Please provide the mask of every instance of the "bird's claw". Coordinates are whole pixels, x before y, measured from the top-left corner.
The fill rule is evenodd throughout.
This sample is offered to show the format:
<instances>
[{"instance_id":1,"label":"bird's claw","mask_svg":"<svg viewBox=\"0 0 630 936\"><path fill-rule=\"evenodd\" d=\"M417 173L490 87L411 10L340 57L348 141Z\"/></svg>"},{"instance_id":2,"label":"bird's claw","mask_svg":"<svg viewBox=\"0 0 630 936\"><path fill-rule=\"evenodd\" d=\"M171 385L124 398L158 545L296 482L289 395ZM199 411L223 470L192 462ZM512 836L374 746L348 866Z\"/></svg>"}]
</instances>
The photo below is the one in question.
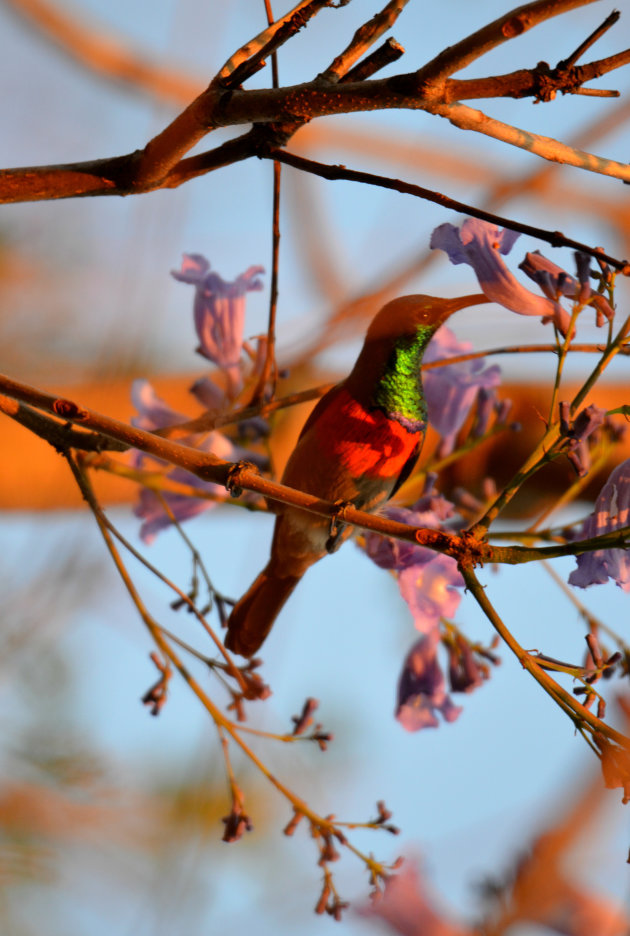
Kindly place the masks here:
<instances>
[{"instance_id":1,"label":"bird's claw","mask_svg":"<svg viewBox=\"0 0 630 936\"><path fill-rule=\"evenodd\" d=\"M346 525L343 521L343 514L346 508L355 506L352 502L348 501L339 500L334 503L335 510L330 519L329 536L326 542L325 546L327 553L333 553L340 547L343 541L343 535Z\"/></svg>"},{"instance_id":2,"label":"bird's claw","mask_svg":"<svg viewBox=\"0 0 630 936\"><path fill-rule=\"evenodd\" d=\"M231 465L228 471L225 483L226 489L232 498L239 498L243 492L243 488L240 482L240 476L243 471L248 471L260 474L257 466L251 462L244 460L239 460Z\"/></svg>"}]
</instances>

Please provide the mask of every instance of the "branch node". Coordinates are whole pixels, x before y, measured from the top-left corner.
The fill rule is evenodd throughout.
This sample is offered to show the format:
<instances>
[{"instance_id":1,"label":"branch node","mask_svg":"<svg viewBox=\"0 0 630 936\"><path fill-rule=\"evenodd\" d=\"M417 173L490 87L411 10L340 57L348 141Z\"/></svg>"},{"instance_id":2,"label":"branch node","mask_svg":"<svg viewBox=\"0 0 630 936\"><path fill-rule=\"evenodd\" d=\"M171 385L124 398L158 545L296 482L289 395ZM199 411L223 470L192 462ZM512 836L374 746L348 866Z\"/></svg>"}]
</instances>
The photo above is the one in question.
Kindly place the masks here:
<instances>
[{"instance_id":1,"label":"branch node","mask_svg":"<svg viewBox=\"0 0 630 936\"><path fill-rule=\"evenodd\" d=\"M59 398L54 401L52 408L55 415L73 422L80 422L86 420L89 415L87 411L71 400Z\"/></svg>"}]
</instances>

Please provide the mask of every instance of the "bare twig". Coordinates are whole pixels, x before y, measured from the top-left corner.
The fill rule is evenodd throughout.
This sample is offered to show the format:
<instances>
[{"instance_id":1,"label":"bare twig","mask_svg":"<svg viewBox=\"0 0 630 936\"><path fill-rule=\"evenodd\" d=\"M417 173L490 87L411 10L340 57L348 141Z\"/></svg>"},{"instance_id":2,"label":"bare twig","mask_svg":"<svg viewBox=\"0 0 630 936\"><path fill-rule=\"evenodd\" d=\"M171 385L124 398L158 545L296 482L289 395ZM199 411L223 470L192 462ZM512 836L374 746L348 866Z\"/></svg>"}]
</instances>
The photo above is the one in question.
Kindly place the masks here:
<instances>
[{"instance_id":1,"label":"bare twig","mask_svg":"<svg viewBox=\"0 0 630 936\"><path fill-rule=\"evenodd\" d=\"M340 80L361 57L370 46L390 28L402 12L409 0L390 0L383 9L357 30L351 42L347 47L320 76L322 80L335 82Z\"/></svg>"},{"instance_id":2,"label":"bare twig","mask_svg":"<svg viewBox=\"0 0 630 936\"><path fill-rule=\"evenodd\" d=\"M605 256L597 249L567 237L560 232L554 232L521 223L458 201L440 193L397 179L391 179L375 174L353 170L346 167L321 163L286 151L272 151L268 156L301 170L306 171L330 180L343 180L361 182L416 196L441 205L446 208L488 221L543 240L555 247L566 246L603 259L613 267L625 275L630 275L630 262ZM628 173L630 179L630 167Z\"/></svg>"},{"instance_id":3,"label":"bare twig","mask_svg":"<svg viewBox=\"0 0 630 936\"><path fill-rule=\"evenodd\" d=\"M423 83L439 83L452 74L463 69L504 42L513 39L548 19L594 2L594 0L536 0L525 4L507 13L446 49L419 70L417 74L418 80Z\"/></svg>"}]
</instances>

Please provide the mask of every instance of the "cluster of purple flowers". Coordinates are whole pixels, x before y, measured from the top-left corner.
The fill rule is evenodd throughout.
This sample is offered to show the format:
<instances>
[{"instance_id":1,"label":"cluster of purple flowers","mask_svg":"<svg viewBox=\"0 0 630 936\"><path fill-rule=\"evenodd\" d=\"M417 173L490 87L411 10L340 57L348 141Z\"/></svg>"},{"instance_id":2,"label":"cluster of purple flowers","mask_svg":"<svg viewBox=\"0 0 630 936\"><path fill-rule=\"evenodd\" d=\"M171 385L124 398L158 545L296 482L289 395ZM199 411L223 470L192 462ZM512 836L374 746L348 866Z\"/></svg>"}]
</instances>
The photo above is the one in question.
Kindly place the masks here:
<instances>
[{"instance_id":1,"label":"cluster of purple flowers","mask_svg":"<svg viewBox=\"0 0 630 936\"><path fill-rule=\"evenodd\" d=\"M456 437L474 406L477 405L477 418L474 432L480 437L488 428L492 414L496 409L498 421L505 421L507 411L504 405L497 403L496 390L501 378L501 370L497 364L486 368L483 360L473 360L427 370L423 377L423 386L427 404L429 422L441 437L439 454L444 456L450 453L455 446ZM471 343L459 342L448 326L442 326L433 337L424 355L424 363L430 363L464 354L472 348Z\"/></svg>"},{"instance_id":2,"label":"cluster of purple flowers","mask_svg":"<svg viewBox=\"0 0 630 936\"><path fill-rule=\"evenodd\" d=\"M568 333L571 317L559 300L565 296L583 305L590 304L596 309L596 322L599 327L607 320L612 320L614 311L604 296L592 290L590 284L591 272L590 257L580 252L576 253L577 280L538 252L528 253L519 268L539 286L544 295L540 296L525 288L509 270L501 255L507 255L520 235L516 232L470 217L458 228L449 223L442 224L433 231L430 243L431 248L444 250L453 264L468 264L473 268L482 290L487 298L518 314L541 317L543 323L552 322L564 336Z\"/></svg>"},{"instance_id":3,"label":"cluster of purple flowers","mask_svg":"<svg viewBox=\"0 0 630 936\"><path fill-rule=\"evenodd\" d=\"M614 311L606 297L591 288L591 257L576 251L576 277L571 276L538 252L528 253L519 268L538 285L544 295L540 296L523 287L509 270L501 256L509 253L519 234L476 219L467 219L459 229L451 224L442 224L433 231L430 247L444 250L453 264L466 263L473 268L484 294L490 299L519 314L541 316L543 324L551 321L564 336L569 332L571 317L559 301L566 297L582 306L589 305L595 309L597 327L614 318ZM622 529L629 524L630 488L630 459L613 471L597 500L594 511L574 534L575 541ZM577 557L577 568L569 577L570 584L581 587L607 582L609 578L626 591L630 590L630 560L625 549L615 548L587 552ZM587 439L605 423L607 412L594 405L582 409L571 425L567 404L561 404L561 430L567 441L567 454L579 475L584 475L590 467Z\"/></svg>"},{"instance_id":4,"label":"cluster of purple flowers","mask_svg":"<svg viewBox=\"0 0 630 936\"><path fill-rule=\"evenodd\" d=\"M443 618L453 618L460 604L464 582L454 559L413 543L391 539L369 532L365 537L366 553L379 566L395 573L401 595L410 609L415 627L422 634L411 648L404 662L398 685L396 717L405 729L411 731L438 726L437 712L448 722L455 721L462 709L453 703L447 688L446 676L437 657L441 642L440 624ZM454 505L433 490L434 478L429 476L423 497L411 508L391 506L382 510L385 516L398 522L444 530L448 529L447 521L454 521ZM453 692L469 692L482 683L484 670L474 659L470 645L463 639L449 644L449 686Z\"/></svg>"},{"instance_id":5,"label":"cluster of purple flowers","mask_svg":"<svg viewBox=\"0 0 630 936\"><path fill-rule=\"evenodd\" d=\"M455 720L462 709L454 704L447 688L447 679L438 658L440 643L447 642L449 662L448 681L451 692L469 692L481 684L488 670L477 660L469 643L461 636L444 642L439 622L453 617L460 603L463 581L454 560L422 547L369 534L365 537L367 554L380 566L394 572L403 598L421 635L406 656L398 686L396 718L409 731L438 726L437 712L448 722ZM540 287L543 296L526 289L510 271L501 257L509 253L519 234L483 221L468 218L459 228L447 223L433 230L431 248L444 250L453 264L470 264L486 297L519 314L539 316L566 336L571 326L571 316L559 301L564 297L595 308L598 327L615 314L606 297L590 289L590 257L576 253L576 279L537 252L527 254L519 268ZM500 381L500 369L477 359L428 370L423 379L430 423L441 436L440 455L449 454L471 410L476 406L475 435L484 435L494 411L498 424L505 422L509 401L497 402L496 388ZM630 505L630 460L614 472L596 504L595 513L585 521L579 536L584 538L628 524ZM586 553L578 558L578 568L570 577L571 584L584 586L612 577L624 589L630 590L630 563L622 549ZM584 409L571 424L566 407L560 413L567 454L580 475L589 469L587 438L603 425L606 413L595 405ZM453 520L453 505L432 491L431 483L414 508L385 507L384 515L401 522L444 530L446 520ZM449 328L440 328L425 353L425 363L461 355L470 347L458 342Z\"/></svg>"},{"instance_id":6,"label":"cluster of purple flowers","mask_svg":"<svg viewBox=\"0 0 630 936\"><path fill-rule=\"evenodd\" d=\"M192 385L190 392L207 410L219 412L233 403L243 388L243 378L246 364L243 360L243 341L246 293L264 288L258 275L265 271L259 266L252 266L233 282L228 282L211 270L209 262L201 254L184 255L181 270L172 272L173 278L196 287L193 310L195 328L199 340L198 353L216 365L225 376L224 387L206 375ZM202 497L165 491L163 498L174 518L180 523L205 511L227 496L223 487L203 481L181 468L169 468L158 460L137 452L134 458L134 467L163 471L168 480L195 488ZM139 414L131 423L150 432L185 422L187 417L177 412L158 396L147 380L135 380L132 389L132 402ZM265 467L267 461L254 452L240 447L219 430L184 437L181 442L226 460L234 461L243 458ZM158 532L171 525L171 519L160 498L151 489L143 488L133 513L142 520L140 536L147 543L152 542ZM243 427L243 435L258 437L266 431L264 420L249 420ZM261 370L266 339L262 338L249 370L254 377Z\"/></svg>"}]
</instances>

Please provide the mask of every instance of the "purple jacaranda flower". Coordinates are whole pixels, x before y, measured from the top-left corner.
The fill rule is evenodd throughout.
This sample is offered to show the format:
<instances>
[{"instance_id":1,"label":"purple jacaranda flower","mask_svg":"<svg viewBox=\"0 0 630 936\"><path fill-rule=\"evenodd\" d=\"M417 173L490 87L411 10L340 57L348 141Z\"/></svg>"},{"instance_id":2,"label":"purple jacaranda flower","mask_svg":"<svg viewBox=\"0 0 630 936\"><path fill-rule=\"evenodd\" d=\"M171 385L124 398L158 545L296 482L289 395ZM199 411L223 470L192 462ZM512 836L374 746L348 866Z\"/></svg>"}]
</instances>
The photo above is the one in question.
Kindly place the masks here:
<instances>
[{"instance_id":1,"label":"purple jacaranda flower","mask_svg":"<svg viewBox=\"0 0 630 936\"><path fill-rule=\"evenodd\" d=\"M422 877L417 862L406 859L401 871L388 878L383 893L375 896L369 904L358 911L366 918L375 917L380 919L393 931L403 936L472 936L471 932L450 921L438 911Z\"/></svg>"},{"instance_id":2,"label":"purple jacaranda flower","mask_svg":"<svg viewBox=\"0 0 630 936\"><path fill-rule=\"evenodd\" d=\"M132 382L131 391L131 400L133 405L138 412L138 416L132 418L131 424L136 427L147 431L151 431L186 421L187 417L174 410L163 400L158 396L150 382L144 379L137 379Z\"/></svg>"},{"instance_id":3,"label":"purple jacaranda flower","mask_svg":"<svg viewBox=\"0 0 630 936\"><path fill-rule=\"evenodd\" d=\"M222 368L227 374L230 386L230 395L235 396L240 390L242 382L239 366L242 351L245 314L245 297L247 292L263 289L263 284L257 276L265 271L262 266L252 266L232 282L225 281L216 273L210 271L210 265L206 258L198 254L184 254L181 270L171 272L175 279L195 286L194 315L195 328L200 342L198 352Z\"/></svg>"},{"instance_id":4,"label":"purple jacaranda flower","mask_svg":"<svg viewBox=\"0 0 630 936\"><path fill-rule=\"evenodd\" d=\"M440 529L444 529L444 522L452 517L454 512L454 505L441 495L433 492L434 475L430 477L425 485L425 493L410 509L393 505L384 508L380 513L389 519L410 525ZM392 538L368 531L365 535L365 546L367 554L379 567L399 572L413 564L427 562L436 554L418 544Z\"/></svg>"},{"instance_id":5,"label":"purple jacaranda flower","mask_svg":"<svg viewBox=\"0 0 630 936\"><path fill-rule=\"evenodd\" d=\"M581 540L617 530L630 525L630 458L613 470L597 499L593 513L584 522L575 539ZM605 584L609 577L626 592L630 591L630 554L627 549L613 548L584 553L577 557L577 568L570 575L568 580L570 584L584 588L594 584Z\"/></svg>"},{"instance_id":6,"label":"purple jacaranda flower","mask_svg":"<svg viewBox=\"0 0 630 936\"><path fill-rule=\"evenodd\" d=\"M460 715L462 709L454 705L446 690L446 683L444 674L437 659L437 651L440 641L439 631L436 626L429 633L425 634L413 645L406 658L400 675L397 694L396 718L407 731L415 731L430 727L439 727L436 712L440 712L445 721L452 722Z\"/></svg>"},{"instance_id":7,"label":"purple jacaranda flower","mask_svg":"<svg viewBox=\"0 0 630 936\"><path fill-rule=\"evenodd\" d=\"M590 454L587 439L606 422L607 410L592 404L582 410L571 425L570 416L570 403L562 401L560 405L560 419L561 433L568 438L567 456L580 477L587 474L590 468Z\"/></svg>"},{"instance_id":8,"label":"purple jacaranda flower","mask_svg":"<svg viewBox=\"0 0 630 936\"><path fill-rule=\"evenodd\" d=\"M446 455L453 448L456 435L465 421L481 390L489 391L500 383L501 369L497 364L486 368L483 360L475 359L428 370L423 374L423 386L427 402L429 422L442 437L441 452ZM459 342L448 326L442 326L433 337L424 355L424 361L428 363L461 355L471 350L472 346L469 342Z\"/></svg>"},{"instance_id":9,"label":"purple jacaranda flower","mask_svg":"<svg viewBox=\"0 0 630 936\"><path fill-rule=\"evenodd\" d=\"M599 328L606 320L611 321L614 317L614 311L604 296L592 290L589 283L590 275L590 258L586 254L575 252L578 280L538 252L527 253L519 267L528 277L538 284L545 296L555 302L563 295L585 304L589 303L596 309L596 323Z\"/></svg>"},{"instance_id":10,"label":"purple jacaranda flower","mask_svg":"<svg viewBox=\"0 0 630 936\"><path fill-rule=\"evenodd\" d=\"M186 417L170 408L168 404L158 396L149 382L145 380L135 380L132 386L132 400L139 414L132 419L132 425L150 431L185 421ZM156 493L144 487L140 492L139 501L133 513L143 521L140 532L141 539L149 545L159 531L171 525L171 520ZM233 461L243 458L260 463L260 456L236 446L229 438L216 430L199 436L187 436L180 440L182 444L191 446L225 460ZM204 481L180 467L170 468L160 459L138 452L133 459L135 467L146 467L147 460L162 470L167 478L176 483L182 483L212 495L220 501L229 497L223 486ZM162 495L178 523L196 516L214 506L217 501L164 491Z\"/></svg>"},{"instance_id":11,"label":"purple jacaranda flower","mask_svg":"<svg viewBox=\"0 0 630 936\"><path fill-rule=\"evenodd\" d=\"M461 601L462 593L465 584L455 560L451 557L427 550L425 561L419 560L401 571L398 577L399 590L411 612L416 629L425 634L437 626L442 617L450 618L454 616Z\"/></svg>"},{"instance_id":12,"label":"purple jacaranda flower","mask_svg":"<svg viewBox=\"0 0 630 936\"><path fill-rule=\"evenodd\" d=\"M570 316L557 301L534 294L521 285L509 270L500 255L508 255L519 233L506 229L500 229L495 225L478 219L470 218L465 220L460 229L448 222L439 226L432 232L430 248L444 250L453 264L466 263L474 269L481 288L488 298L519 314L541 316L543 324L552 320L561 333L566 335L570 322Z\"/></svg>"},{"instance_id":13,"label":"purple jacaranda flower","mask_svg":"<svg viewBox=\"0 0 630 936\"><path fill-rule=\"evenodd\" d=\"M365 538L366 552L374 562L382 568L390 569L396 573L400 592L411 611L415 627L423 633L427 633L434 628L442 617L453 617L461 599L461 594L456 590L465 586L454 559L431 550L418 544L387 537L374 533L366 533ZM433 490L434 475L426 480L425 492L412 508L386 506L381 513L387 518L411 525L447 531L445 521L453 517L454 505Z\"/></svg>"}]
</instances>

